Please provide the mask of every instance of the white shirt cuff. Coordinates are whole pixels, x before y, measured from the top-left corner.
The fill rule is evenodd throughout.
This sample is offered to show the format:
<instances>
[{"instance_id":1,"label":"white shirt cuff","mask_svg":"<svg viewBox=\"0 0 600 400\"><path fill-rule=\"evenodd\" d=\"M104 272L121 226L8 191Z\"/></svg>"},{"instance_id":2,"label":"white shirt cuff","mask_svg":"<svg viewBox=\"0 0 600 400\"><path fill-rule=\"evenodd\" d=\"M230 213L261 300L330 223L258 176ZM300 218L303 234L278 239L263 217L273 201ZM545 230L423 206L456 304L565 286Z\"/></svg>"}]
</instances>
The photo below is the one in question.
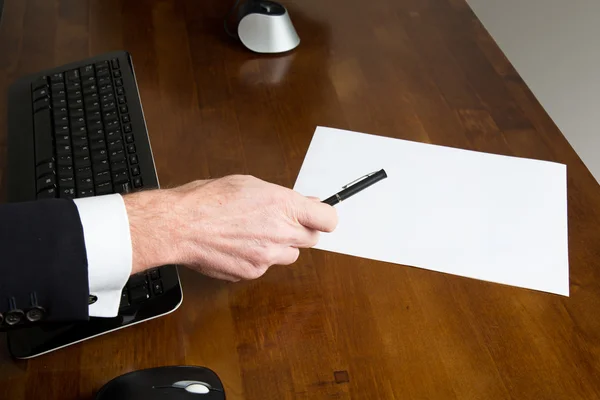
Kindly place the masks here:
<instances>
[{"instance_id":1,"label":"white shirt cuff","mask_svg":"<svg viewBox=\"0 0 600 400\"><path fill-rule=\"evenodd\" d=\"M132 265L132 246L128 218L124 201L119 194L102 196L83 198L74 200L78 210L83 229L88 265L88 279L90 295L97 296L97 301L89 306L89 315L95 317L117 317L122 291L131 273Z\"/></svg>"}]
</instances>

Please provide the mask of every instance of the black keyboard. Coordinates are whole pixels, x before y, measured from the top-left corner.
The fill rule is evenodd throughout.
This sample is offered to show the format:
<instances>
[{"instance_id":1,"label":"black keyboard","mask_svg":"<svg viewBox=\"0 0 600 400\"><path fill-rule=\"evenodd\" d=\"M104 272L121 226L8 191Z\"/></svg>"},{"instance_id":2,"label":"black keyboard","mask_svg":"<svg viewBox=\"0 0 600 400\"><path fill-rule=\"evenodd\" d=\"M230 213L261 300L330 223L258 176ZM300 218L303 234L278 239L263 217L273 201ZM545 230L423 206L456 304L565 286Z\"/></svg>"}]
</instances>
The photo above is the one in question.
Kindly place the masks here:
<instances>
[{"instance_id":1,"label":"black keyboard","mask_svg":"<svg viewBox=\"0 0 600 400\"><path fill-rule=\"evenodd\" d=\"M116 193L124 194L141 189L159 187L131 57L127 52L114 52L19 79L10 87L8 104L8 195L11 202L56 198L72 199ZM13 355L20 358L30 357L126 326L165 314L177 308L181 302L182 295L176 266L163 266L131 277L122 293L119 318L93 318L87 323L45 325L23 328L9 334L9 347ZM91 295L90 302L96 301Z\"/></svg>"},{"instance_id":2,"label":"black keyboard","mask_svg":"<svg viewBox=\"0 0 600 400\"><path fill-rule=\"evenodd\" d=\"M127 95L123 80L123 70L117 57L107 60L42 76L34 80L31 85L35 142L36 182L37 199L58 197L71 198L115 193L125 193L143 186Z\"/></svg>"}]
</instances>

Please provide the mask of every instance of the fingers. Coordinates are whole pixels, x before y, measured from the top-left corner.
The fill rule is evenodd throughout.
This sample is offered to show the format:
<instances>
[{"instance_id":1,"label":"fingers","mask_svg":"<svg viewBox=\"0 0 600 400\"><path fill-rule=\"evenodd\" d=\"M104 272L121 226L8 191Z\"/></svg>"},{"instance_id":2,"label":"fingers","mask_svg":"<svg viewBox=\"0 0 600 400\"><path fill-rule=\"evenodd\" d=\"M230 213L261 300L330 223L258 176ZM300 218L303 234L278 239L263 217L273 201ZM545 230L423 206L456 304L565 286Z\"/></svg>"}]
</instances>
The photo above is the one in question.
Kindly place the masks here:
<instances>
[{"instance_id":1,"label":"fingers","mask_svg":"<svg viewBox=\"0 0 600 400\"><path fill-rule=\"evenodd\" d=\"M278 258L276 262L277 265L290 265L296 262L299 256L300 252L298 248L293 247L289 247L284 249L283 250Z\"/></svg>"},{"instance_id":2,"label":"fingers","mask_svg":"<svg viewBox=\"0 0 600 400\"><path fill-rule=\"evenodd\" d=\"M306 226L298 225L291 239L289 244L294 247L301 248L311 248L317 244L321 233L317 230L304 227Z\"/></svg>"},{"instance_id":3,"label":"fingers","mask_svg":"<svg viewBox=\"0 0 600 400\"><path fill-rule=\"evenodd\" d=\"M338 219L335 208L327 204L304 197L299 205L298 222L307 228L317 230L323 232L332 232L337 225Z\"/></svg>"}]
</instances>

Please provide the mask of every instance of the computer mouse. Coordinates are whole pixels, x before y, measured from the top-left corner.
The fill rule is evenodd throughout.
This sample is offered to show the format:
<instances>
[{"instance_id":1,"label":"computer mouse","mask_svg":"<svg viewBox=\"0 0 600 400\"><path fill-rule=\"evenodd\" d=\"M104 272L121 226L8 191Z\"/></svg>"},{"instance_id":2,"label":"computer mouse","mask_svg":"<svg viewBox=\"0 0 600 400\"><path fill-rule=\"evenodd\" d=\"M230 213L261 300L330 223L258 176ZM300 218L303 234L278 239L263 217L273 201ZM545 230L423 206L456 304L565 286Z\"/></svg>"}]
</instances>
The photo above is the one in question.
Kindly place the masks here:
<instances>
[{"instance_id":1,"label":"computer mouse","mask_svg":"<svg viewBox=\"0 0 600 400\"><path fill-rule=\"evenodd\" d=\"M100 389L95 398L97 400L175 400L181 399L192 400L225 400L225 392L222 384L216 373L206 367L192 366L167 366L134 371L115 378L108 382Z\"/></svg>"},{"instance_id":2,"label":"computer mouse","mask_svg":"<svg viewBox=\"0 0 600 400\"><path fill-rule=\"evenodd\" d=\"M258 53L279 53L288 51L293 49L299 45L300 40L293 25L286 8L276 2L265 0L248 0L239 7L238 18L238 35L242 43L249 49Z\"/></svg>"}]
</instances>

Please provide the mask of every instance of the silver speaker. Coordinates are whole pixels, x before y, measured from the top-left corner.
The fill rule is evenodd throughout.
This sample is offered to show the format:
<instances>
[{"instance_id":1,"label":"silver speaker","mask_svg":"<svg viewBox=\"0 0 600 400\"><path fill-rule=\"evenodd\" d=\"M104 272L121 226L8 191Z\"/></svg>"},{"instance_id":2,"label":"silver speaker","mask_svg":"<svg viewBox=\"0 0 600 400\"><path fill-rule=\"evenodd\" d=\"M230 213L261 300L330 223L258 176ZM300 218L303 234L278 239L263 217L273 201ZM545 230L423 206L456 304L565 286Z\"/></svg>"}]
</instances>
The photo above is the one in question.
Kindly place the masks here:
<instances>
[{"instance_id":1,"label":"silver speaker","mask_svg":"<svg viewBox=\"0 0 600 400\"><path fill-rule=\"evenodd\" d=\"M300 41L286 8L279 4L272 1L262 0L248 0L239 8L238 17L237 33L242 43L249 49L258 53L279 53L288 51L294 49L299 45Z\"/></svg>"}]
</instances>

